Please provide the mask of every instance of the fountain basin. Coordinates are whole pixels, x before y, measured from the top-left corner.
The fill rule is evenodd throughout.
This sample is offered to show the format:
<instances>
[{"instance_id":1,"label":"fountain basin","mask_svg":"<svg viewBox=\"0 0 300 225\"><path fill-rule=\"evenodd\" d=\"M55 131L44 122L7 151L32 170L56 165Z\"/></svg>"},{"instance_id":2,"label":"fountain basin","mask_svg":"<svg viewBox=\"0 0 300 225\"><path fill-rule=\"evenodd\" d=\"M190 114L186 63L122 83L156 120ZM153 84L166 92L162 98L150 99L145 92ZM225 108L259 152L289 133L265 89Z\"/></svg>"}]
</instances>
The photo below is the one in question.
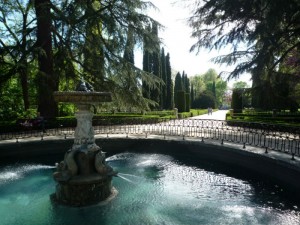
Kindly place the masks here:
<instances>
[{"instance_id":1,"label":"fountain basin","mask_svg":"<svg viewBox=\"0 0 300 225\"><path fill-rule=\"evenodd\" d=\"M300 217L300 204L280 196L281 188L274 185L269 185L258 177L249 179L248 174L244 172L243 176L228 173L228 167L192 154L167 154L157 153L162 146L152 146L152 153L145 153L143 147L131 147L131 152L126 148L121 148L117 146L122 153L115 154L107 158L108 164L113 167L118 169L119 175L125 177L114 179L114 185L118 190L120 194L106 205L100 204L89 207L77 208L51 204L47 195L52 192L54 185L50 176L54 169L49 166L41 165L37 163L24 166L11 164L0 169L1 180L0 189L0 208L1 224L5 225L12 224L16 225L43 224L62 224L66 225L81 224L101 224L105 225L126 224L169 224L178 225L187 224L191 225L206 224L246 224L253 225L262 224L266 225L281 224L298 225ZM40 163L46 159L40 158Z\"/></svg>"}]
</instances>

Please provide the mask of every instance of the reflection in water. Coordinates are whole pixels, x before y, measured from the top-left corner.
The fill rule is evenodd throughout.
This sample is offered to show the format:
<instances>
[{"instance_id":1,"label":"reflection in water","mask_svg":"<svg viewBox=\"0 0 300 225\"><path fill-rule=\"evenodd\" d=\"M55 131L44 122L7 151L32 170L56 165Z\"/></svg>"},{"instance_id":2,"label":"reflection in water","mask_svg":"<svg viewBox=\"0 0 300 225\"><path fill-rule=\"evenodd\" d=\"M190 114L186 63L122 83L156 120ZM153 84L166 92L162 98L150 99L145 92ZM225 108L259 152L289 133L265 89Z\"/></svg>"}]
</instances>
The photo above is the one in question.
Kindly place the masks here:
<instances>
[{"instance_id":1,"label":"reflection in water","mask_svg":"<svg viewBox=\"0 0 300 225\"><path fill-rule=\"evenodd\" d=\"M101 224L105 225L130 224L196 224L284 224L295 225L300 223L299 205L277 195L279 187L274 185L270 188L261 182L256 182L244 179L240 179L224 174L221 169L207 169L202 162L196 161L186 162L179 159L176 160L170 156L158 154L145 154L123 153L108 158L108 164L118 171L120 179L114 179L113 184L120 194L108 204L81 208L71 208L58 205L52 205L49 199L49 195L54 192L55 184L52 178L53 167L44 165L17 165L4 167L0 171L0 212L1 224L5 225L12 224L18 225L23 224Z\"/></svg>"}]
</instances>

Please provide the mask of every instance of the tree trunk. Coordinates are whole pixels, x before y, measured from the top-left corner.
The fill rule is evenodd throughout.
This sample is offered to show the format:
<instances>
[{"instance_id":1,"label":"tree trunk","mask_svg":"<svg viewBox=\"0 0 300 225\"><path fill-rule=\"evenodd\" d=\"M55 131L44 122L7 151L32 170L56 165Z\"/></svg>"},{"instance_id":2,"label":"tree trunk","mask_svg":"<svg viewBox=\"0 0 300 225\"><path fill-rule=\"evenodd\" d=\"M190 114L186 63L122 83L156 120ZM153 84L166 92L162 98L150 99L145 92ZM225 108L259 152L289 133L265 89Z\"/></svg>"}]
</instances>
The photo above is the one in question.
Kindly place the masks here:
<instances>
[{"instance_id":1,"label":"tree trunk","mask_svg":"<svg viewBox=\"0 0 300 225\"><path fill-rule=\"evenodd\" d=\"M24 105L24 109L27 110L28 110L30 106L29 101L28 83L28 77L27 70L27 66L24 67L26 68L21 68L19 72L20 74L21 81L22 93L23 101Z\"/></svg>"},{"instance_id":2,"label":"tree trunk","mask_svg":"<svg viewBox=\"0 0 300 225\"><path fill-rule=\"evenodd\" d=\"M37 27L37 40L36 45L39 51L38 59L39 63L38 86L38 110L43 117L47 118L51 118L56 117L58 112L56 103L53 97L53 91L58 91L58 78L54 75L53 68L53 55L52 51L51 22L50 4L51 4L50 0L34 0L34 6L36 11Z\"/></svg>"}]
</instances>

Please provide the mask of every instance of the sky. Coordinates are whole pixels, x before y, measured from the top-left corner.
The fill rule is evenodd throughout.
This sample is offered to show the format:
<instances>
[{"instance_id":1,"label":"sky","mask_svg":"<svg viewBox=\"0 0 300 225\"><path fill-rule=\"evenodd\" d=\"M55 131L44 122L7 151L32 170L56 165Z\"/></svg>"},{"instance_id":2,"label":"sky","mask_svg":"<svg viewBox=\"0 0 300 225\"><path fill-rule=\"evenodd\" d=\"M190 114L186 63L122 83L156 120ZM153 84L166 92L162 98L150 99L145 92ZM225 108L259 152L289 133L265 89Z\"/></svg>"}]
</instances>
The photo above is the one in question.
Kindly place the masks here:
<instances>
[{"instance_id":1,"label":"sky","mask_svg":"<svg viewBox=\"0 0 300 225\"><path fill-rule=\"evenodd\" d=\"M153 10L149 11L149 15L163 25L165 29L159 31L159 36L162 40L165 53L170 53L170 61L172 69L180 72L184 71L189 76L199 75L204 73L210 68L214 69L219 73L223 71L230 71L234 68L223 65L215 64L210 61L213 57L224 54L230 50L229 47L219 51L215 50L210 52L203 48L197 55L196 52L190 52L190 47L197 41L191 38L192 29L186 24L186 19L189 15L189 9L185 7L181 0L174 4L175 0L151 0L151 2L160 10L156 11ZM231 86L235 81L244 81L251 85L250 76L251 75L247 74L240 76L239 80L231 80L228 85ZM136 61L137 66L141 67L142 63L142 56L141 52Z\"/></svg>"}]
</instances>

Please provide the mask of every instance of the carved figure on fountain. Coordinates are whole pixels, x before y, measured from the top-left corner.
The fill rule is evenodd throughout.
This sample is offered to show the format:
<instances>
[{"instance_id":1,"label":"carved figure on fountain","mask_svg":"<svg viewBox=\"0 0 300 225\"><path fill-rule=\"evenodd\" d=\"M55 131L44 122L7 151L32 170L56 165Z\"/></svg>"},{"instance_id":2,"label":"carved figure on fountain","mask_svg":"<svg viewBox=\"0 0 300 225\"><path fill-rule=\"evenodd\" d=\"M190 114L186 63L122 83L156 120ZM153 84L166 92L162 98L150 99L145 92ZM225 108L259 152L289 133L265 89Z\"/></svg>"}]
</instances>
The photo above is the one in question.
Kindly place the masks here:
<instances>
[{"instance_id":1,"label":"carved figure on fountain","mask_svg":"<svg viewBox=\"0 0 300 225\"><path fill-rule=\"evenodd\" d=\"M99 173L97 174L104 176L108 176L106 175L112 176L116 174L110 166L106 164L105 159L105 153L100 150L94 151L90 151L72 150L72 149L65 153L64 161L62 161L56 166L57 170L53 175L54 179L57 181L66 181L70 180L73 176L82 176L89 175L95 173Z\"/></svg>"}]
</instances>

